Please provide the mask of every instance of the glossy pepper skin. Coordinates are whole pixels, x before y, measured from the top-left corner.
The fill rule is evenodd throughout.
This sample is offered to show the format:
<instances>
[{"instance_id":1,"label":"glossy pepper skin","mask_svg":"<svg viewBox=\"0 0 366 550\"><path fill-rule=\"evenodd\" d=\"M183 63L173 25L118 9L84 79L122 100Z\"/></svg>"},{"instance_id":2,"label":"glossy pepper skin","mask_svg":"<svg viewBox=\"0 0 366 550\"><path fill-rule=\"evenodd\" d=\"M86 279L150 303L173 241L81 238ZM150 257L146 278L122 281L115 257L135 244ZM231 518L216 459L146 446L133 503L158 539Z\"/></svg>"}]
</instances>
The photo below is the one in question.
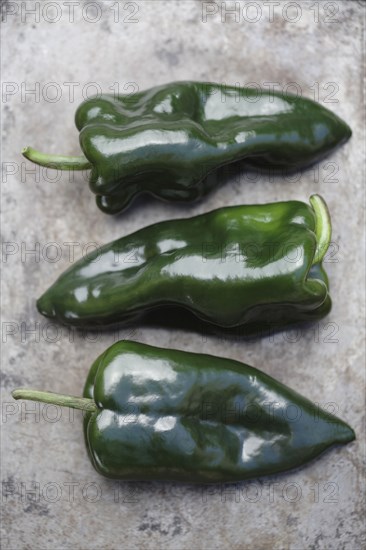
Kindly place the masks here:
<instances>
[{"instance_id":1,"label":"glossy pepper skin","mask_svg":"<svg viewBox=\"0 0 366 550\"><path fill-rule=\"evenodd\" d=\"M29 159L40 164L65 169L91 168L90 188L96 195L97 206L105 212L113 214L124 210L137 195L143 192L168 201L192 201L200 198L220 182L220 178L207 178L208 174L227 164L244 160L248 167L272 168L297 170L318 161L351 136L351 131L347 124L329 110L309 99L281 93L259 91L253 89L224 86L211 83L186 81L170 83L128 96L104 95L86 100L77 109L75 120L80 134L80 145L85 157L81 159L44 155L28 147L22 153Z\"/></svg>"},{"instance_id":2,"label":"glossy pepper skin","mask_svg":"<svg viewBox=\"0 0 366 550\"><path fill-rule=\"evenodd\" d=\"M40 313L69 325L88 328L105 327L118 324L129 324L153 316L160 325L169 322L168 310L189 311L207 327L222 327L230 331L239 327L249 335L259 333L265 328L276 328L299 322L317 320L329 312L331 303L328 291L328 279L320 263L330 241L330 221L325 203L321 197L315 195L310 198L311 206L299 201L282 202L258 205L226 207L191 218L160 222L106 245L72 265L36 303Z\"/></svg>"},{"instance_id":3,"label":"glossy pepper skin","mask_svg":"<svg viewBox=\"0 0 366 550\"><path fill-rule=\"evenodd\" d=\"M84 425L85 440L90 459L98 472L107 477L129 480L167 480L204 483L231 482L284 471L304 464L335 444L344 444L356 438L353 430L344 422L326 412L283 384L254 368L233 360L169 349L164 349L130 341L119 341L111 347L94 362L87 379L79 408L85 408ZM77 406L77 398L56 399L55 394L46 394L46 399L41 400L62 405ZM16 398L37 399L31 390L17 390L12 394Z\"/></svg>"}]
</instances>

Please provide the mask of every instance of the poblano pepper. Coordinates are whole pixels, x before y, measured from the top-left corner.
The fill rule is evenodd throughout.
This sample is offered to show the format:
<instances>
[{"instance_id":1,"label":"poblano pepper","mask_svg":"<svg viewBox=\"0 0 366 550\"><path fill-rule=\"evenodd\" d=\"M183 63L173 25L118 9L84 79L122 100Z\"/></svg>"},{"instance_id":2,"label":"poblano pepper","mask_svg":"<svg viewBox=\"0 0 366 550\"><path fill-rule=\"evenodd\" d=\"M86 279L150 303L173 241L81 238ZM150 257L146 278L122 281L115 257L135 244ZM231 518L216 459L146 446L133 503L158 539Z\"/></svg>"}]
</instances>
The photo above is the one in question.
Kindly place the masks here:
<instances>
[{"instance_id":1,"label":"poblano pepper","mask_svg":"<svg viewBox=\"0 0 366 550\"><path fill-rule=\"evenodd\" d=\"M313 195L310 199L311 206L299 201L282 202L258 205L225 207L196 217L159 222L104 246L76 262L43 295L36 304L40 313L69 325L91 328L141 321L144 316L162 324L169 324L176 313L188 310L208 328L216 326L230 330L238 328L249 335L303 321L318 320L330 311L331 303L328 290L328 280L321 263L330 241L331 227L327 208L321 196Z\"/></svg>"},{"instance_id":2,"label":"poblano pepper","mask_svg":"<svg viewBox=\"0 0 366 550\"><path fill-rule=\"evenodd\" d=\"M80 157L69 157L43 154L29 147L23 150L24 156L37 164L64 170L91 169L90 188L96 195L97 206L105 212L116 213L126 208L137 194L144 193L169 201L190 201L200 198L223 179L206 176L226 164L244 160L248 167L300 169L319 160L350 137L351 131L347 124L329 110L309 99L281 93L213 84L187 81L163 85L129 96L104 95L88 99L79 106L76 113L76 125L80 133L80 145L84 155Z\"/></svg>"},{"instance_id":3,"label":"poblano pepper","mask_svg":"<svg viewBox=\"0 0 366 550\"><path fill-rule=\"evenodd\" d=\"M169 480L204 483L237 481L279 472L302 465L335 444L344 444L356 438L353 430L345 423L269 376L254 368L233 360L206 355L154 347L130 341L119 341L112 346L93 363L81 398L31 390L15 390L12 395L17 399L29 399L85 410L84 425L85 439L90 459L98 472L108 477L129 480Z\"/></svg>"}]
</instances>

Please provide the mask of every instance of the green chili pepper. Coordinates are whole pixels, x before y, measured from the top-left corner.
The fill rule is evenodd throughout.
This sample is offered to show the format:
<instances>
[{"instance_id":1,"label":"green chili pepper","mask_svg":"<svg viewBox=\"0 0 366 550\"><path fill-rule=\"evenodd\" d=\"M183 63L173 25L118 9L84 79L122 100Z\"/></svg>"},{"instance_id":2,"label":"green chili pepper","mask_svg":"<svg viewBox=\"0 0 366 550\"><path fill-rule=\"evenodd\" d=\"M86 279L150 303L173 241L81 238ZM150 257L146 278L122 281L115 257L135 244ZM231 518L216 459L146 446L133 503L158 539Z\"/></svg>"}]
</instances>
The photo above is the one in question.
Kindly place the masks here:
<instances>
[{"instance_id":1,"label":"green chili pepper","mask_svg":"<svg viewBox=\"0 0 366 550\"><path fill-rule=\"evenodd\" d=\"M97 196L97 204L104 212L115 213L123 210L139 193L147 193L164 200L177 201L191 201L202 197L223 178L205 178L208 174L222 166L236 161L245 160L247 167L272 167L282 169L300 169L319 160L350 137L351 131L347 124L330 111L311 100L286 94L265 92L258 94L258 90L195 82L178 82L157 87L129 96L104 95L89 99L80 105L76 113L76 125L80 133L80 146L85 156L73 157L46 155L28 147L23 150L24 157L38 164L63 170L91 169L90 188Z\"/></svg>"},{"instance_id":2,"label":"green chili pepper","mask_svg":"<svg viewBox=\"0 0 366 550\"><path fill-rule=\"evenodd\" d=\"M227 207L191 218L159 222L104 246L72 265L36 303L41 314L69 325L91 328L131 322L151 316L159 323L170 323L169 310L176 312L188 310L204 323L204 327L222 327L231 330L239 327L249 335L299 322L317 320L329 312L331 305L328 289L328 280L321 263L330 241L331 233L330 218L324 201L316 194L310 198L311 206L298 201L283 202L260 205Z\"/></svg>"},{"instance_id":3,"label":"green chili pepper","mask_svg":"<svg viewBox=\"0 0 366 550\"><path fill-rule=\"evenodd\" d=\"M86 444L92 463L98 472L108 477L135 480L159 479L192 482L230 482L283 471L304 464L335 444L344 444L356 438L353 430L341 420L331 415L279 382L254 368L233 360L206 355L154 347L130 341L119 341L112 346L93 363L86 383L83 398L71 397L52 393L20 389L12 392L15 399L29 399L85 410L84 427Z\"/></svg>"}]
</instances>

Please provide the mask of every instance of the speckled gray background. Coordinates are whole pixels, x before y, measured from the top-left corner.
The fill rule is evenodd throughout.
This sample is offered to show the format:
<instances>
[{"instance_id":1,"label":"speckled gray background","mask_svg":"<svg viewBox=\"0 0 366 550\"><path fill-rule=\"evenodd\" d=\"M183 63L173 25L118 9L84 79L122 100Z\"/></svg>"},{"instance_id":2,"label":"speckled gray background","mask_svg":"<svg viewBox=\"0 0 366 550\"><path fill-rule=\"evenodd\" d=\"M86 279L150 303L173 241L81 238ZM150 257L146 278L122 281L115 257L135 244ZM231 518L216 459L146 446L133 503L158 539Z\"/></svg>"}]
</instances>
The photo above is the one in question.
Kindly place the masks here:
<instances>
[{"instance_id":1,"label":"speckled gray background","mask_svg":"<svg viewBox=\"0 0 366 550\"><path fill-rule=\"evenodd\" d=\"M222 12L221 3L158 1L133 2L74 2L74 15L68 2L6 2L2 28L2 127L3 131L2 222L4 244L2 292L2 547L8 549L220 548L251 549L360 549L365 541L362 458L363 452L365 376L364 367L364 237L363 224L365 143L362 96L363 80L362 33L365 27L365 2L300 2L295 13L294 2L240 3L237 19ZM327 263L334 305L331 315L312 330L281 334L273 339L247 343L173 331L136 328L102 335L82 334L48 325L35 310L35 299L69 265L71 247L79 258L90 242L101 244L157 220L197 214L226 204L254 203L292 198L304 200L317 191L327 199L334 222L334 244ZM332 409L355 428L358 440L346 447L334 449L306 467L290 473L226 487L205 488L164 483L119 483L102 479L93 470L86 455L79 414L70 417L66 410L54 421L55 410L12 402L10 391L17 386L30 386L78 395L92 360L118 337L127 337L151 344L227 356L257 366L322 405ZM201 203L181 208L155 201L141 201L117 219L99 213L82 173L70 182L68 176L40 170L23 161L19 151L28 144L46 151L71 154L80 150L72 116L84 93L95 93L91 81L105 91L131 92L168 81L184 79L208 80L236 84L276 82L276 90L295 82L305 96L315 98L346 120L353 129L353 139L318 167L293 179L263 175L259 178L243 173ZM203 21L205 12L215 12ZM35 88L36 95L24 93Z\"/></svg>"}]
</instances>

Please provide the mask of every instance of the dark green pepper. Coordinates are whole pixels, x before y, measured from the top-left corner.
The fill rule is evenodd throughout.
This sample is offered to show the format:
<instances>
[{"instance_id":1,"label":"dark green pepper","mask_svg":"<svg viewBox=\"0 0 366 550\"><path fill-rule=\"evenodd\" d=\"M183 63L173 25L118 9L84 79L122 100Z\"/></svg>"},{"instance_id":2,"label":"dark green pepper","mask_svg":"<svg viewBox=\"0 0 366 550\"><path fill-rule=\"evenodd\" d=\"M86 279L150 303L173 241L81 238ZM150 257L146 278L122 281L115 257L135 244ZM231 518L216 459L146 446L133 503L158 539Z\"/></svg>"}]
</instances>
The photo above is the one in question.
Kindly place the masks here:
<instances>
[{"instance_id":1,"label":"dark green pepper","mask_svg":"<svg viewBox=\"0 0 366 550\"><path fill-rule=\"evenodd\" d=\"M45 155L31 148L22 150L25 157L40 165L67 170L91 168L90 188L97 196L97 204L104 212L115 213L124 210L139 193L147 193L164 200L179 201L190 201L200 198L223 178L206 178L208 174L229 163L244 160L248 167L255 167L297 170L319 160L350 137L351 131L347 124L330 111L309 99L281 93L262 92L258 97L258 90L195 82L178 82L157 87L129 96L104 95L86 100L76 111L76 125L80 133L80 145L85 157L72 157Z\"/></svg>"},{"instance_id":2,"label":"dark green pepper","mask_svg":"<svg viewBox=\"0 0 366 550\"><path fill-rule=\"evenodd\" d=\"M169 480L204 483L237 481L279 472L302 465L335 444L344 444L353 440L356 436L349 426L284 385L254 368L233 360L206 355L154 347L130 341L120 341L109 348L92 365L84 390L84 399L31 390L14 390L13 397L17 399L30 399L58 405L85 409L84 428L86 444L92 463L99 473L109 477L130 480Z\"/></svg>"},{"instance_id":3,"label":"dark green pepper","mask_svg":"<svg viewBox=\"0 0 366 550\"><path fill-rule=\"evenodd\" d=\"M282 202L260 205L227 207L191 218L159 222L104 246L72 265L36 303L40 312L65 324L90 328L137 321L147 316L163 324L170 324L169 309L174 313L188 310L208 327L222 327L229 330L241 328L243 333L250 335L304 321L318 320L329 312L331 306L327 277L321 265L322 259L327 250L331 235L330 218L324 201L316 194L310 198L311 206L299 201Z\"/></svg>"}]
</instances>

